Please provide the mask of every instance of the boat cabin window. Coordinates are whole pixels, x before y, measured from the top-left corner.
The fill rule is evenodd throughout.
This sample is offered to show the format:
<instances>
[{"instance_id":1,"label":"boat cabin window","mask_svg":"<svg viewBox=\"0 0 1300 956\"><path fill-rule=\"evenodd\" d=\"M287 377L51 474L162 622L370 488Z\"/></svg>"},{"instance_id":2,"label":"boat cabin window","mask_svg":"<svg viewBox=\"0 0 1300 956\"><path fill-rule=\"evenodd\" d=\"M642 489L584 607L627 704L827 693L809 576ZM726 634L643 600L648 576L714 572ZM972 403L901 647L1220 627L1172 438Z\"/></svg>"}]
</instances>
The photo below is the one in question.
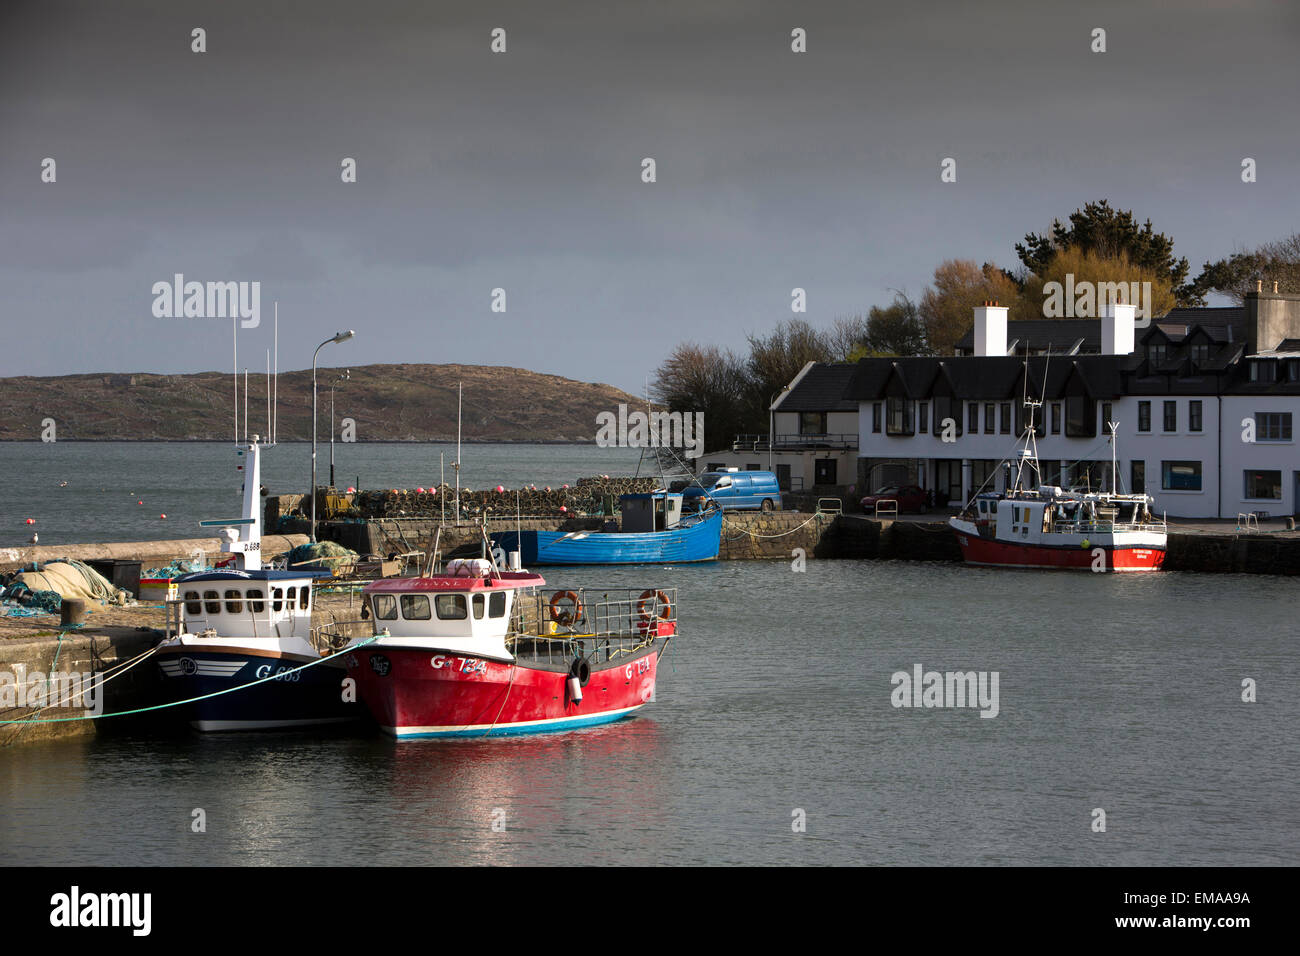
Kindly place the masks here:
<instances>
[{"instance_id":1,"label":"boat cabin window","mask_svg":"<svg viewBox=\"0 0 1300 956\"><path fill-rule=\"evenodd\" d=\"M407 620L429 620L431 617L429 601L427 595L419 594L402 594L400 600L402 617Z\"/></svg>"},{"instance_id":2,"label":"boat cabin window","mask_svg":"<svg viewBox=\"0 0 1300 956\"><path fill-rule=\"evenodd\" d=\"M504 591L498 591L491 594L489 600L489 617L496 618L504 617L506 612L506 595Z\"/></svg>"},{"instance_id":3,"label":"boat cabin window","mask_svg":"<svg viewBox=\"0 0 1300 956\"><path fill-rule=\"evenodd\" d=\"M278 613L283 609L284 594L283 588L272 588L272 611Z\"/></svg>"},{"instance_id":4,"label":"boat cabin window","mask_svg":"<svg viewBox=\"0 0 1300 956\"><path fill-rule=\"evenodd\" d=\"M263 599L264 595L262 589L249 589L247 593L248 607L251 613L258 614L264 612L265 603Z\"/></svg>"},{"instance_id":5,"label":"boat cabin window","mask_svg":"<svg viewBox=\"0 0 1300 956\"><path fill-rule=\"evenodd\" d=\"M243 609L243 602L242 600L243 592L237 589L229 589L225 591L226 607L226 611L230 614L241 614Z\"/></svg>"},{"instance_id":6,"label":"boat cabin window","mask_svg":"<svg viewBox=\"0 0 1300 956\"><path fill-rule=\"evenodd\" d=\"M196 591L186 591L185 598L186 603L185 608L187 615L196 616L202 614L202 605L200 601L200 594Z\"/></svg>"},{"instance_id":7,"label":"boat cabin window","mask_svg":"<svg viewBox=\"0 0 1300 956\"><path fill-rule=\"evenodd\" d=\"M285 605L287 609L292 610L296 609L296 601L297 587L289 587L286 592Z\"/></svg>"},{"instance_id":8,"label":"boat cabin window","mask_svg":"<svg viewBox=\"0 0 1300 956\"><path fill-rule=\"evenodd\" d=\"M474 620L481 620L484 615L486 601L484 594L475 594L472 599L474 616Z\"/></svg>"},{"instance_id":9,"label":"boat cabin window","mask_svg":"<svg viewBox=\"0 0 1300 956\"><path fill-rule=\"evenodd\" d=\"M311 590L309 586L305 586L300 589L299 600L300 609L305 611L310 610L310 598Z\"/></svg>"},{"instance_id":10,"label":"boat cabin window","mask_svg":"<svg viewBox=\"0 0 1300 956\"><path fill-rule=\"evenodd\" d=\"M219 614L221 610L221 605L219 592L215 590L205 590L204 594L205 608L206 614L211 615Z\"/></svg>"},{"instance_id":11,"label":"boat cabin window","mask_svg":"<svg viewBox=\"0 0 1300 956\"><path fill-rule=\"evenodd\" d=\"M441 594L436 597L435 604L438 618L442 620L462 620L467 618L468 614L466 598L465 594Z\"/></svg>"},{"instance_id":12,"label":"boat cabin window","mask_svg":"<svg viewBox=\"0 0 1300 956\"><path fill-rule=\"evenodd\" d=\"M373 597L374 617L379 620L397 620L397 604L396 600L392 595L384 594L378 594Z\"/></svg>"}]
</instances>

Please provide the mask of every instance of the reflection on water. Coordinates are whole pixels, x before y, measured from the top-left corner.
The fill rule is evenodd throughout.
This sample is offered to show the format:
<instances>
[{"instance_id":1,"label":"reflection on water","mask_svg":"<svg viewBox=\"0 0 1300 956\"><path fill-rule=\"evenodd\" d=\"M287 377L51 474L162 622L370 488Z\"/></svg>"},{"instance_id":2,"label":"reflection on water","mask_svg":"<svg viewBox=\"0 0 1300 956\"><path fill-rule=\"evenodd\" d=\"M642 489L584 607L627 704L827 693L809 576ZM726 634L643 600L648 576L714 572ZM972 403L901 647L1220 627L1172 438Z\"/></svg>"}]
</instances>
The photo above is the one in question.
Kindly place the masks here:
<instances>
[{"instance_id":1,"label":"reflection on water","mask_svg":"<svg viewBox=\"0 0 1300 956\"><path fill-rule=\"evenodd\" d=\"M811 562L801 575L783 561L691 567L547 570L554 586L677 586L682 627L660 665L657 700L631 720L572 733L488 740L401 742L366 733L112 736L0 749L0 863L391 864L760 863L1297 864L1300 686L1291 616L1300 580L1243 576L1128 576L997 571L884 562ZM894 709L890 675L920 663L926 669L1000 672L1000 711L992 720L971 709ZM1258 682L1259 703L1241 702L1242 679ZM1107 812L1108 833L1091 833L1091 811ZM195 808L206 811L207 833L190 832ZM797 810L806 813L807 833L790 828Z\"/></svg>"}]
</instances>

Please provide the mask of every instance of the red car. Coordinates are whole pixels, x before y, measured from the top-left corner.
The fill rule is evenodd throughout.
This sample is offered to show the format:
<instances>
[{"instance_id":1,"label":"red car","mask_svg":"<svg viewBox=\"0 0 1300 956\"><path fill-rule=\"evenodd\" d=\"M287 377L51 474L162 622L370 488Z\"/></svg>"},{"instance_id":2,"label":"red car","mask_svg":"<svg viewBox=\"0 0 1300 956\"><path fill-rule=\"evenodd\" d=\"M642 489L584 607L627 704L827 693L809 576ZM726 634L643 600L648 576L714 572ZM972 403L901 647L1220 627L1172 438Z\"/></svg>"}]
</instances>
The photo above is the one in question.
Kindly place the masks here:
<instances>
[{"instance_id":1,"label":"red car","mask_svg":"<svg viewBox=\"0 0 1300 956\"><path fill-rule=\"evenodd\" d=\"M912 512L925 513L928 509L928 491L917 486L908 485L904 486L888 486L878 489L874 494L864 497L861 501L862 510L868 514L875 514L878 501L896 501L898 512Z\"/></svg>"}]
</instances>

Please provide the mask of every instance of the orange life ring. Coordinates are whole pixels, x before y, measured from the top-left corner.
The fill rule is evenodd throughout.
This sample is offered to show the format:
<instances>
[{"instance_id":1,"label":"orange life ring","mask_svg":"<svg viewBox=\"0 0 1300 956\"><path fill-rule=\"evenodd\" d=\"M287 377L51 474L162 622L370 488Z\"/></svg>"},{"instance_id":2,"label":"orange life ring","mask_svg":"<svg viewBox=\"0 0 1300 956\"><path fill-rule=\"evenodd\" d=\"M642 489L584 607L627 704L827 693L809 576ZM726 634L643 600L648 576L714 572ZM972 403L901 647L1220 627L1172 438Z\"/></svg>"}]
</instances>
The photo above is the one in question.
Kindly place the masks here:
<instances>
[{"instance_id":1,"label":"orange life ring","mask_svg":"<svg viewBox=\"0 0 1300 956\"><path fill-rule=\"evenodd\" d=\"M569 590L555 592L549 603L550 613L552 620L564 626L568 626L582 619L583 606L577 592ZM560 605L566 601L570 602L572 606L571 610L561 609Z\"/></svg>"},{"instance_id":2,"label":"orange life ring","mask_svg":"<svg viewBox=\"0 0 1300 956\"><path fill-rule=\"evenodd\" d=\"M638 615L645 621L649 621L653 616L661 620L666 620L671 617L673 609L669 598L663 590L647 590L641 594L637 605ZM652 615L648 609L652 600L657 604L657 611Z\"/></svg>"}]
</instances>

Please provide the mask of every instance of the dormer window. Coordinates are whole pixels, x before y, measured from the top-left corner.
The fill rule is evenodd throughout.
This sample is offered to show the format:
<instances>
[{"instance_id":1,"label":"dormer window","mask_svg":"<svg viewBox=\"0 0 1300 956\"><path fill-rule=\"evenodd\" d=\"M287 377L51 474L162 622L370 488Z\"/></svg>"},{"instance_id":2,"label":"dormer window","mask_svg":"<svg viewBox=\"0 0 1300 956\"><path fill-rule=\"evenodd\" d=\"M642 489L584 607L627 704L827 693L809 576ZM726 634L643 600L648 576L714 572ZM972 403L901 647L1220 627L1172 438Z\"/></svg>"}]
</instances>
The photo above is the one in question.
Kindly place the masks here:
<instances>
[{"instance_id":1,"label":"dormer window","mask_svg":"<svg viewBox=\"0 0 1300 956\"><path fill-rule=\"evenodd\" d=\"M1162 342L1158 343L1154 342L1148 345L1148 360L1151 365L1156 366L1164 364L1168 357L1168 345Z\"/></svg>"},{"instance_id":2,"label":"dormer window","mask_svg":"<svg viewBox=\"0 0 1300 956\"><path fill-rule=\"evenodd\" d=\"M1193 362L1199 365L1206 363L1209 359L1211 351L1209 343L1199 342L1191 346L1190 352Z\"/></svg>"},{"instance_id":3,"label":"dormer window","mask_svg":"<svg viewBox=\"0 0 1300 956\"><path fill-rule=\"evenodd\" d=\"M1253 382L1264 383L1272 383L1276 381L1277 377L1277 368L1275 362L1267 360L1258 360L1250 363L1251 367L1250 372L1250 379Z\"/></svg>"}]
</instances>

